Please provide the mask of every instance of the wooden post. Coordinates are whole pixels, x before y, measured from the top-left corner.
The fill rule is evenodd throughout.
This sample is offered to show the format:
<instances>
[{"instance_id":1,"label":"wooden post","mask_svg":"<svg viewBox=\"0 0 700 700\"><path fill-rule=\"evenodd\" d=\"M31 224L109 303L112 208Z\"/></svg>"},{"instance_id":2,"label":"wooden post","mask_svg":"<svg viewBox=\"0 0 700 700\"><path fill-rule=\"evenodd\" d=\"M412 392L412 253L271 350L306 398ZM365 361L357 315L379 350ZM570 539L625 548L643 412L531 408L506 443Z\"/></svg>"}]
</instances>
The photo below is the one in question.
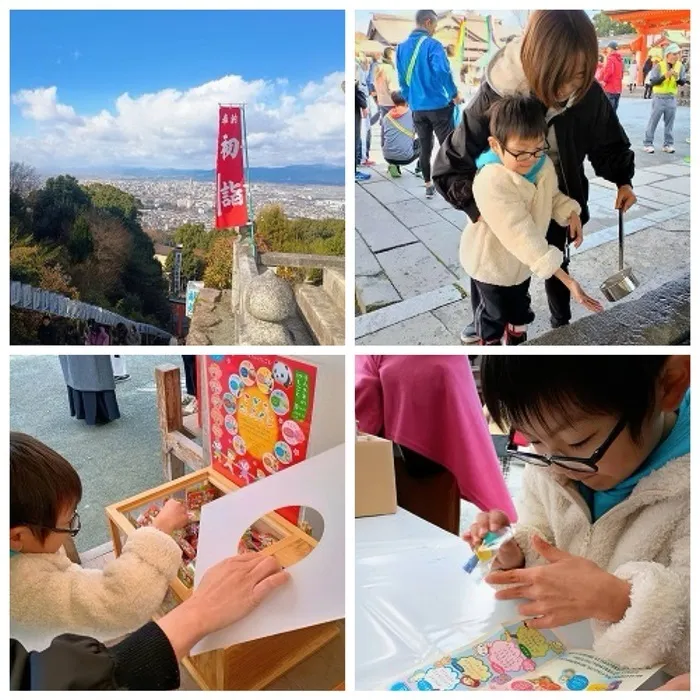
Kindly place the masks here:
<instances>
[{"instance_id":1,"label":"wooden post","mask_svg":"<svg viewBox=\"0 0 700 700\"><path fill-rule=\"evenodd\" d=\"M180 368L174 365L160 365L155 371L157 398L157 408L159 424L161 435L161 450L163 466L164 479L170 481L185 475L185 464L173 454L169 447L167 440L168 434L174 431L181 432L183 428L182 414Z\"/></svg>"}]
</instances>

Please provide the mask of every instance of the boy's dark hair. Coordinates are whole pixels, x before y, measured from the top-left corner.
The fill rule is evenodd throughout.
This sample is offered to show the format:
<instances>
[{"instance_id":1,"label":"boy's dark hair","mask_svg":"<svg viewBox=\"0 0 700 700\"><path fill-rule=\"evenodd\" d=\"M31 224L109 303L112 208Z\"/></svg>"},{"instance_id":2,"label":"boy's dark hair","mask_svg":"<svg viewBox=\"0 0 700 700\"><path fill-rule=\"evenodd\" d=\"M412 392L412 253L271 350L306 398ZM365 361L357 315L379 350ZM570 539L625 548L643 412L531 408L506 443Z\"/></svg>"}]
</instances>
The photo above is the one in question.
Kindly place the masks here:
<instances>
[{"instance_id":1,"label":"boy's dark hair","mask_svg":"<svg viewBox=\"0 0 700 700\"><path fill-rule=\"evenodd\" d=\"M384 49L382 54L384 59L389 59L395 50L393 46L389 46Z\"/></svg>"},{"instance_id":2,"label":"boy's dark hair","mask_svg":"<svg viewBox=\"0 0 700 700\"><path fill-rule=\"evenodd\" d=\"M515 137L524 140L536 139L546 136L548 130L543 105L537 100L529 96L515 95L504 97L492 105L488 111L490 134L502 145L506 145L509 138Z\"/></svg>"},{"instance_id":3,"label":"boy's dark hair","mask_svg":"<svg viewBox=\"0 0 700 700\"><path fill-rule=\"evenodd\" d=\"M392 101L395 106L406 105L407 103L405 99L400 91L392 91L390 95Z\"/></svg>"},{"instance_id":4,"label":"boy's dark hair","mask_svg":"<svg viewBox=\"0 0 700 700\"><path fill-rule=\"evenodd\" d=\"M668 356L644 355L623 356L613 355L558 356L501 356L491 355L483 358L481 372L482 390L486 405L493 420L504 429L512 427L519 428L534 422L547 425L544 415L554 413L567 420L572 409L580 409L592 415L612 415L619 418L626 417L632 439L638 442L645 421L655 404L656 382Z\"/></svg>"},{"instance_id":5,"label":"boy's dark hair","mask_svg":"<svg viewBox=\"0 0 700 700\"><path fill-rule=\"evenodd\" d=\"M78 474L71 464L56 452L38 440L26 434L18 432L10 432L10 528L25 524L37 538L44 542L50 531L45 528L55 527L60 511L77 503L82 499L82 485Z\"/></svg>"}]
</instances>

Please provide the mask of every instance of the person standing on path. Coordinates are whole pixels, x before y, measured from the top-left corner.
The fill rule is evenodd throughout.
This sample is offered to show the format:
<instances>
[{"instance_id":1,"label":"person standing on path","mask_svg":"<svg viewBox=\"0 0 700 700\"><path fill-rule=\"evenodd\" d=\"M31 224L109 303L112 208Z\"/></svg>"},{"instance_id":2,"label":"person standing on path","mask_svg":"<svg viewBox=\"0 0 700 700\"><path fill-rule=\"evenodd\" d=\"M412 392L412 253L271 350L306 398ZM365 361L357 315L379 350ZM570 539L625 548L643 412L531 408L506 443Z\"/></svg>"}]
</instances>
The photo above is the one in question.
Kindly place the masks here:
<instances>
[{"instance_id":1,"label":"person standing on path","mask_svg":"<svg viewBox=\"0 0 700 700\"><path fill-rule=\"evenodd\" d=\"M582 226L589 222L588 183L584 171L584 161L588 158L596 174L616 185L615 208L626 211L637 201L631 185L634 172L634 155L629 140L601 86L593 79L598 60L598 41L594 26L584 10L538 10L531 13L523 38L513 40L493 57L478 91L464 111L462 120L454 132L442 145L433 165L435 185L442 196L456 208L466 212L473 223L479 221L481 215L472 190L477 169L476 160L488 147L490 107L508 94L534 95L542 104L548 127L547 137L548 155L554 163L560 190L580 204ZM571 319L570 292L555 276L545 281L552 328L567 325ZM548 242L564 252L568 229L551 220L546 236ZM462 343L475 343L479 341L473 327L467 326L462 333ZM566 258L561 268L569 272Z\"/></svg>"},{"instance_id":2,"label":"person standing on path","mask_svg":"<svg viewBox=\"0 0 700 700\"><path fill-rule=\"evenodd\" d=\"M629 89L631 93L635 90L636 86L638 70L638 66L636 60L633 60L630 65L628 82L629 84Z\"/></svg>"},{"instance_id":3,"label":"person standing on path","mask_svg":"<svg viewBox=\"0 0 700 700\"><path fill-rule=\"evenodd\" d=\"M653 144L656 129L662 116L664 120L664 138L662 150L667 153L675 153L673 130L677 106L677 100L678 86L686 84L686 70L680 59L680 47L673 42L664 49L664 58L654 66L649 74L649 81L652 88L652 108L644 139L644 150L648 153L654 153L655 149Z\"/></svg>"},{"instance_id":4,"label":"person standing on path","mask_svg":"<svg viewBox=\"0 0 700 700\"><path fill-rule=\"evenodd\" d=\"M362 73L361 65L358 61L356 64L355 89L355 182L363 182L369 180L371 177L369 173L365 173L359 170L362 160L362 135L361 133L363 117L367 116L367 96L361 85Z\"/></svg>"},{"instance_id":5,"label":"person standing on path","mask_svg":"<svg viewBox=\"0 0 700 700\"><path fill-rule=\"evenodd\" d=\"M433 36L437 28L438 16L434 10L419 10L416 15L416 28L403 43L397 47L396 62L400 88L413 114L414 125L420 142L420 164L425 184L426 198L432 198L436 191L431 179L431 160L435 135L441 145L454 130L454 106L462 101L453 79L451 70L444 47Z\"/></svg>"},{"instance_id":6,"label":"person standing on path","mask_svg":"<svg viewBox=\"0 0 700 700\"><path fill-rule=\"evenodd\" d=\"M604 91L615 111L617 111L622 90L622 83L624 70L624 66L622 57L618 50L618 45L616 41L610 41L606 49L606 58L600 81Z\"/></svg>"},{"instance_id":7,"label":"person standing on path","mask_svg":"<svg viewBox=\"0 0 700 700\"><path fill-rule=\"evenodd\" d=\"M379 110L381 120L394 106L391 93L399 89L398 80L394 63L394 55L395 51L393 47L387 47L383 53L381 61L375 68L374 75L374 85L377 103Z\"/></svg>"},{"instance_id":8,"label":"person standing on path","mask_svg":"<svg viewBox=\"0 0 700 700\"><path fill-rule=\"evenodd\" d=\"M86 425L102 425L121 418L115 392L115 384L111 361L109 355L71 355L69 356L58 356L68 392L70 413L79 420L85 420Z\"/></svg>"}]
</instances>

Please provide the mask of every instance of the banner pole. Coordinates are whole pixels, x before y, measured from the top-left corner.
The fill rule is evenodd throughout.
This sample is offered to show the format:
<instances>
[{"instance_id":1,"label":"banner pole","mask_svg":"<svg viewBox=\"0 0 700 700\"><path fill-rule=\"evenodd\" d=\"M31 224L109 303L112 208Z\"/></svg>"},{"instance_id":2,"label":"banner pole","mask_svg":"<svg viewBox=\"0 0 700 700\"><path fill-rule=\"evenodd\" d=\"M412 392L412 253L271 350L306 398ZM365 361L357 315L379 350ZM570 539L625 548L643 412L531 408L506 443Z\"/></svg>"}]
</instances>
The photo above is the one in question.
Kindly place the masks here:
<instances>
[{"instance_id":1,"label":"banner pole","mask_svg":"<svg viewBox=\"0 0 700 700\"><path fill-rule=\"evenodd\" d=\"M248 151L247 126L247 121L245 111L246 107L244 103L241 107L243 122L244 151L245 163L246 186L250 223L250 241L254 255L255 253L255 245L254 230L255 226L254 215L254 208L252 194L252 184L250 178L250 171Z\"/></svg>"}]
</instances>

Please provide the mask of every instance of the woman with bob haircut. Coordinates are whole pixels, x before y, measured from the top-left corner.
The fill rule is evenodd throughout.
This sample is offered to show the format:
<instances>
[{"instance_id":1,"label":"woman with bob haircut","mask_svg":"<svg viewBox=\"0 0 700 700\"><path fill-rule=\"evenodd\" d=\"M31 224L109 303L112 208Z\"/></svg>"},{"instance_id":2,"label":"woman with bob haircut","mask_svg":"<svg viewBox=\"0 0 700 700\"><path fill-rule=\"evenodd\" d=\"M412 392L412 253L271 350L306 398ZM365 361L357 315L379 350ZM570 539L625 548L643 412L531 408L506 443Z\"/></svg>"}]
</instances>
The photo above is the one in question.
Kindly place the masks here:
<instances>
[{"instance_id":1,"label":"woman with bob haircut","mask_svg":"<svg viewBox=\"0 0 700 700\"><path fill-rule=\"evenodd\" d=\"M489 125L488 112L490 107L504 96L518 94L533 96L542 103L548 125L547 144L549 156L555 164L561 191L576 200L581 206L581 222L585 225L590 217L587 205L589 186L584 173L584 161L588 157L596 174L617 185L615 208L626 211L637 201L631 185L634 172L634 155L627 136L599 83L595 81L599 50L594 26L585 12L577 10L537 10L532 13L522 38L514 39L496 54L490 62L478 91L465 109L460 124L442 145L434 163L434 183L441 195L456 208L465 211L474 223L481 217L472 192L477 157L488 148ZM553 329L568 324L571 318L569 290L554 276L545 281ZM548 242L564 251L568 229L551 221L546 236ZM462 332L462 342L477 342L473 327L469 326ZM562 268L568 272L568 262L565 258Z\"/></svg>"}]
</instances>

